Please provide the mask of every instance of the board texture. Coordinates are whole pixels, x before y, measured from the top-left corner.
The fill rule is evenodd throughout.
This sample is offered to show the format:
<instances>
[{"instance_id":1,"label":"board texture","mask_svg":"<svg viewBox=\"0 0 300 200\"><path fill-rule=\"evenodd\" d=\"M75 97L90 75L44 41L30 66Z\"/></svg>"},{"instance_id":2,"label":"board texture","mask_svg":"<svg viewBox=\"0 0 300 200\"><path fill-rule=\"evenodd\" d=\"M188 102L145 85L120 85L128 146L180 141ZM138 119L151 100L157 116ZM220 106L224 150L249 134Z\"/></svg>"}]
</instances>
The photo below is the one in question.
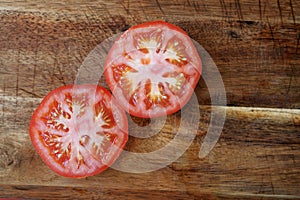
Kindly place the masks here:
<instances>
[{"instance_id":1,"label":"board texture","mask_svg":"<svg viewBox=\"0 0 300 200\"><path fill-rule=\"evenodd\" d=\"M135 0L94 1L55 0L51 1L28 0L24 1L0 1L0 175L0 198L51 199L287 199L300 199L300 1L294 0L227 0L178 0L174 1L160 0L143 1ZM198 99L200 115L196 135L192 143L182 156L162 169L146 173L128 173L110 169L96 176L83 179L69 179L56 175L43 163L31 144L28 131L29 120L34 110L45 95L54 88L74 82L83 61L96 46L108 38L125 30L134 25L153 20L165 20L182 28L209 53L222 77L226 92L227 105L212 105L210 94L205 80L201 79L195 90ZM134 134L139 134L141 128L151 124L149 131L159 131L155 136L145 139L130 137L125 149L134 152L150 152L163 147L173 138L181 123L185 125L187 131L195 125L179 112L168 117L163 126L158 120L153 122L132 117L130 131ZM212 151L201 160L198 155L211 122L212 110L218 114L226 112L226 117L221 136ZM106 86L102 77L99 83Z\"/></svg>"}]
</instances>

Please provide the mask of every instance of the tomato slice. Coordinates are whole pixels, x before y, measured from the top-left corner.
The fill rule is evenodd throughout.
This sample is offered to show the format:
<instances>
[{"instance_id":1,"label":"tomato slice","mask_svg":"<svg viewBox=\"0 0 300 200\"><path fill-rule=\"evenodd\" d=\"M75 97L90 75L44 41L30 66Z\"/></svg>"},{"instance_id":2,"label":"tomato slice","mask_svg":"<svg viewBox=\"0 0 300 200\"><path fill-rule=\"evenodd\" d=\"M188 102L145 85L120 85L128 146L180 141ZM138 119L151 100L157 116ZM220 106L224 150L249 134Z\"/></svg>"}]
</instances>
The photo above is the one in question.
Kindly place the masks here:
<instances>
[{"instance_id":1,"label":"tomato slice","mask_svg":"<svg viewBox=\"0 0 300 200\"><path fill-rule=\"evenodd\" d=\"M70 177L85 177L97 174L104 170L114 162L121 152L128 139L128 127L126 113L118 106L113 97L107 90L99 86L93 85L71 85L58 88L49 93L42 101L31 118L29 131L32 142L34 146L44 162L55 172L63 176Z\"/></svg>"},{"instance_id":2,"label":"tomato slice","mask_svg":"<svg viewBox=\"0 0 300 200\"><path fill-rule=\"evenodd\" d=\"M106 80L112 92L123 108L132 115L145 118L158 117L173 113L181 109L189 100L200 78L202 67L201 60L193 43L189 36L183 30L176 26L162 21L149 22L132 27L125 32L115 41L108 54L104 67L104 72Z\"/></svg>"}]
</instances>

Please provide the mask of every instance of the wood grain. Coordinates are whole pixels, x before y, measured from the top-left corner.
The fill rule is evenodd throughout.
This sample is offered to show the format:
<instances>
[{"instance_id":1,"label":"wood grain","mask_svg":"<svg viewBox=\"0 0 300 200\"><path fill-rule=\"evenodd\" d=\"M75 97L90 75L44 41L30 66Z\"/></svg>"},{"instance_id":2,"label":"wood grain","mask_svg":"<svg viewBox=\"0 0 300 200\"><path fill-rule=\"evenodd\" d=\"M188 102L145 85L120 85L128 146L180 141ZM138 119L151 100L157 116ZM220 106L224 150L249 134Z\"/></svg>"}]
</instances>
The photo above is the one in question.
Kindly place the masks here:
<instances>
[{"instance_id":1,"label":"wood grain","mask_svg":"<svg viewBox=\"0 0 300 200\"><path fill-rule=\"evenodd\" d=\"M164 0L141 1L137 0L91 1L55 1L28 0L15 2L9 1L0 2L0 169L0 198L11 197L33 199L100 199L247 199L299 199L300 171L300 43L300 0L261 0L257 1L241 0L213 0L209 1L183 0L170 1ZM216 64L222 77L227 95L227 106L211 105L211 101L205 81L201 79L195 90L199 103L200 117L197 135L188 149L178 160L157 171L142 174L126 173L110 169L96 176L83 179L69 179L58 176L46 167L37 154L31 144L27 130L30 117L40 101L51 90L59 86L73 83L85 58L98 44L136 24L157 19L162 19L179 26L206 49ZM125 150L136 152L149 152L161 148L175 136L180 120L185 120L187 131L194 125L178 113L168 117L166 123L132 118L130 130L133 135L139 134L141 128L153 123L149 131L160 132L151 138L143 139L131 136ZM212 152L203 159L199 159L198 152L209 127L212 107L220 113L226 111L226 119L221 137ZM106 86L103 77L99 84Z\"/></svg>"},{"instance_id":2,"label":"wood grain","mask_svg":"<svg viewBox=\"0 0 300 200\"><path fill-rule=\"evenodd\" d=\"M57 189L64 187L84 188L84 190L94 190L106 192L113 190L128 192L137 191L137 196L142 193L150 198L153 191L163 191L170 194L174 191L178 198L183 196L197 198L203 196L215 198L220 197L253 197L274 197L284 195L289 198L300 197L298 186L300 182L299 172L300 166L299 138L300 126L300 111L287 109L264 109L228 107L216 107L220 112L226 109L227 116L224 128L220 140L209 156L202 160L198 158L198 153L210 120L210 106L201 106L201 119L199 123L198 135L189 148L178 160L160 170L148 173L138 174L126 173L110 169L97 176L76 180L60 177L47 168L36 153L28 137L27 126L32 112L39 102L36 98L23 98L19 97L18 101L22 102L18 108L14 107L15 98L5 98L7 113L1 124L1 139L2 143L1 150L1 165L0 172L2 187L2 197L10 195L13 191L17 192L19 187L25 187L23 193L29 197L34 197L36 191L46 186L51 188L45 196ZM173 138L177 130L174 124L179 127L180 123L173 123L180 119L180 113L168 117L167 121L161 130L154 136L147 140L131 137L125 149L135 152L150 152L163 147L167 141ZM17 110L21 110L25 117L15 119ZM112 192L112 197L118 197L119 193ZM131 130L133 133L140 131L136 128ZM69 188L70 196L74 191ZM126 158L122 158L126 164ZM139 124L142 121L135 121Z\"/></svg>"},{"instance_id":3,"label":"wood grain","mask_svg":"<svg viewBox=\"0 0 300 200\"><path fill-rule=\"evenodd\" d=\"M42 4L38 7L40 11L30 12L15 10L2 10L1 15L0 47L1 57L2 88L8 94L14 94L26 97L43 96L50 90L60 85L73 83L80 65L88 54L92 50L105 39L133 25L149 20L146 16L157 16L155 10L151 11L147 8L147 14L139 16L139 12L132 12L128 17L125 8L112 7L116 4L102 4L97 7L98 4L86 5L87 9L75 10L77 3L73 9L57 14L55 13L60 5L54 2L49 5L51 11L46 12ZM246 21L234 17L231 21L219 13L221 17L204 18L181 15L177 18L170 12L160 17L167 16L166 20L179 26L186 30L192 38L198 42L210 53L222 76L227 94L228 104L238 106L299 108L300 91L299 44L299 38L300 24L294 23L283 17L276 20L270 16L265 21L248 17ZM210 104L209 94L203 79L196 89L201 104ZM195 12L193 5L185 4L186 10L180 11L186 13ZM151 6L146 4L133 2L130 6ZM174 10L170 4L159 4L166 6L165 10ZM26 5L24 9L32 10L34 3ZM282 13L288 9L281 4ZM101 9L112 10L106 13ZM265 5L265 11L270 8ZM296 2L293 8L297 6Z\"/></svg>"}]
</instances>

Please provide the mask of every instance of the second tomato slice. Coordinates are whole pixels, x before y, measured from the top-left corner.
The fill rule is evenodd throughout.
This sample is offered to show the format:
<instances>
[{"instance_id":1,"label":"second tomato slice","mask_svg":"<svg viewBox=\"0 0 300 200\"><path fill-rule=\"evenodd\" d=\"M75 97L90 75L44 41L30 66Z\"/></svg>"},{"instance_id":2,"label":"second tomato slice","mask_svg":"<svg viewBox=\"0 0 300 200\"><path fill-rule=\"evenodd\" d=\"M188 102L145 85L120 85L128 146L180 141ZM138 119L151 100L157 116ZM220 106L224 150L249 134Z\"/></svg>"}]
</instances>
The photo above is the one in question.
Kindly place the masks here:
<instances>
[{"instance_id":1,"label":"second tomato slice","mask_svg":"<svg viewBox=\"0 0 300 200\"><path fill-rule=\"evenodd\" d=\"M189 36L183 30L176 26L162 21L157 21L153 22L149 22L132 27L122 34L115 42L109 52L104 67L104 72L106 80L112 92L121 106L132 115L144 118L149 118L163 116L174 113L182 108L189 100L200 78L202 67L201 60L193 43Z\"/></svg>"}]
</instances>

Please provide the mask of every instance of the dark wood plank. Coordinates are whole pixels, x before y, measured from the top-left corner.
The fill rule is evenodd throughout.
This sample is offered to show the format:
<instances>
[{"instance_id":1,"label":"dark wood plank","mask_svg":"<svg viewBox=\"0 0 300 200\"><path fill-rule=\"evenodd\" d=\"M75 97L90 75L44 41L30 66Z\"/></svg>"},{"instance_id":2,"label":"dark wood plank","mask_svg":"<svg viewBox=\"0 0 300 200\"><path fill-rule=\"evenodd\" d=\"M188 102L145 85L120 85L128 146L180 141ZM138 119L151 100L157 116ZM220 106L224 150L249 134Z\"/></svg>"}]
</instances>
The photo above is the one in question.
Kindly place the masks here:
<instances>
[{"instance_id":1,"label":"dark wood plank","mask_svg":"<svg viewBox=\"0 0 300 200\"><path fill-rule=\"evenodd\" d=\"M154 19L164 19L181 27L187 31L191 37L201 44L210 54L217 66L222 76L227 94L228 104L239 106L299 108L300 90L300 78L299 34L300 28L297 17L300 7L298 3L292 1L295 23L291 14L289 4L281 2L280 6L281 12L274 8L273 4L264 2L261 6L263 10L260 18L259 7L248 2L240 2L239 5L217 2L198 5L200 10L194 11L197 6L196 2L179 1L174 5L164 2L160 2L161 10L165 10L163 15L160 11L145 9L146 15L136 11L140 6L159 9L152 3L130 2L128 10L126 7L127 3L114 4L106 3L98 4L94 2L86 4L80 3L65 7L55 1L52 3L39 5L35 3L16 5L4 2L3 7L12 9L1 11L1 26L0 37L1 89L10 95L14 94L26 97L43 96L50 90L61 85L73 83L80 65L89 52L108 37L120 32L135 24ZM210 104L209 94L203 79L195 90L201 104ZM60 9L65 11L58 14L54 12ZM203 13L210 14L206 17L199 17ZM174 10L182 12L182 14L175 15ZM228 10L222 11L219 3ZM252 17L251 13L255 13L259 18ZM237 5L242 11L235 11ZM185 9L178 9L181 5ZM21 10L22 6L26 12ZM194 14L199 12L199 16ZM237 16L232 13L237 12Z\"/></svg>"},{"instance_id":2,"label":"dark wood plank","mask_svg":"<svg viewBox=\"0 0 300 200\"><path fill-rule=\"evenodd\" d=\"M16 2L1 2L1 10L36 12L41 12L49 14L64 14L58 11L64 11L67 15L72 14L78 16L82 10L84 12L89 11L102 16L104 13L109 17L116 15L122 15L131 18L135 17L138 21L138 17L151 19L156 18L178 18L185 17L193 18L197 17L208 18L213 18L226 20L235 19L249 21L265 21L269 20L278 23L297 23L299 12L299 2L295 0L287 1L255 1L255 2L247 0L235 1L225 1L213 0L209 1L185 0L175 0L172 4L167 0L150 1L126 0L114 0L109 2L103 1L91 1L87 2L83 1L70 2L66 5L63 1L56 0L49 2L45 2L41 0L28 0L30 1Z\"/></svg>"}]
</instances>

